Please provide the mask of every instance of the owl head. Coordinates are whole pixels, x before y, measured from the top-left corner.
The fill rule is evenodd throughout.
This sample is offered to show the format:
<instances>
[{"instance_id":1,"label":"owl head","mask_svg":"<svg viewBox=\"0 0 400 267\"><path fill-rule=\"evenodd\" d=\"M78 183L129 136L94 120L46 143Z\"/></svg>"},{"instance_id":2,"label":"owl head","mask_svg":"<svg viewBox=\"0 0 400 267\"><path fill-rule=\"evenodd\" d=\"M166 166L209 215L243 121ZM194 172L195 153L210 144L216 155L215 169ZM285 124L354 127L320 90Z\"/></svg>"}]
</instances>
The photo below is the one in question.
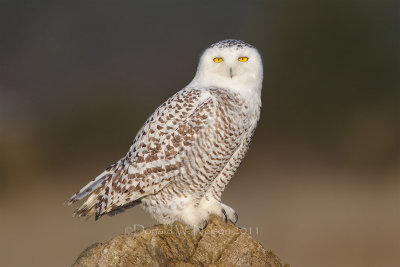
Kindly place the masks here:
<instances>
[{"instance_id":1,"label":"owl head","mask_svg":"<svg viewBox=\"0 0 400 267\"><path fill-rule=\"evenodd\" d=\"M194 81L196 81L197 85L208 86L220 86L226 88L249 90L261 90L261 86L263 75L263 69L261 57L257 49L253 46L240 40L228 39L213 44L202 53Z\"/></svg>"}]
</instances>

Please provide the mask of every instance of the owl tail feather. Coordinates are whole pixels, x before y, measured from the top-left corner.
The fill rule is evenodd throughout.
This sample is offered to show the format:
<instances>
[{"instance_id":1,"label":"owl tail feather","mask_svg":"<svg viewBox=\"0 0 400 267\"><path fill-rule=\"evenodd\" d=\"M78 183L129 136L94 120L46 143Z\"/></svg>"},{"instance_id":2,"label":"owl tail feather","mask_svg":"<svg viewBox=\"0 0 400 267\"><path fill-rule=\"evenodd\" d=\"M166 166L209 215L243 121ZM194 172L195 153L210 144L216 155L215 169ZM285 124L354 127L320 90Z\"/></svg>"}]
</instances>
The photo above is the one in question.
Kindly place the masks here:
<instances>
[{"instance_id":1,"label":"owl tail feather","mask_svg":"<svg viewBox=\"0 0 400 267\"><path fill-rule=\"evenodd\" d=\"M88 219L93 216L95 216L97 221L98 216L96 214L96 204L98 196L98 191L96 194L96 192L89 196L89 197L79 208L75 210L73 216L80 217L85 217Z\"/></svg>"},{"instance_id":2,"label":"owl tail feather","mask_svg":"<svg viewBox=\"0 0 400 267\"><path fill-rule=\"evenodd\" d=\"M95 190L101 185L101 183L111 175L110 171L107 170L105 171L99 175L85 186L71 197L65 204L70 205L75 202L82 199ZM81 206L83 206L88 203L88 204L92 202L88 200L92 199L93 195ZM96 200L94 199L93 199L94 202Z\"/></svg>"}]
</instances>

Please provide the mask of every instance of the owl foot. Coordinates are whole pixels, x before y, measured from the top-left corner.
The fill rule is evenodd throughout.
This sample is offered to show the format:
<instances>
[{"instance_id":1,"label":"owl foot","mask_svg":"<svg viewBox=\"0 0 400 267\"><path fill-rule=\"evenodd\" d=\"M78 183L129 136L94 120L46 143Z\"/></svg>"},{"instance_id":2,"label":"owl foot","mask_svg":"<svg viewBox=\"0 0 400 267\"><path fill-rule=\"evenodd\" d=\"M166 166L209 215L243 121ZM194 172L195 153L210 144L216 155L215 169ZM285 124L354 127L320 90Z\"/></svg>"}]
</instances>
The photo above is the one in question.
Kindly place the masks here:
<instances>
[{"instance_id":1,"label":"owl foot","mask_svg":"<svg viewBox=\"0 0 400 267\"><path fill-rule=\"evenodd\" d=\"M235 225L238 220L238 215L235 210L228 206L222 203L221 202L222 214L223 212L225 222L227 222L229 219Z\"/></svg>"},{"instance_id":2,"label":"owl foot","mask_svg":"<svg viewBox=\"0 0 400 267\"><path fill-rule=\"evenodd\" d=\"M180 221L181 221L187 225L191 226L194 229L199 229L200 231L206 228L208 224L209 218L209 213L206 211L198 207L194 207L192 204L181 211L180 216Z\"/></svg>"},{"instance_id":3,"label":"owl foot","mask_svg":"<svg viewBox=\"0 0 400 267\"><path fill-rule=\"evenodd\" d=\"M214 214L222 218L226 222L229 220L233 222L235 225L238 220L238 216L234 209L214 199L209 200L203 199L200 203L200 208L204 209L205 210L210 214Z\"/></svg>"}]
</instances>

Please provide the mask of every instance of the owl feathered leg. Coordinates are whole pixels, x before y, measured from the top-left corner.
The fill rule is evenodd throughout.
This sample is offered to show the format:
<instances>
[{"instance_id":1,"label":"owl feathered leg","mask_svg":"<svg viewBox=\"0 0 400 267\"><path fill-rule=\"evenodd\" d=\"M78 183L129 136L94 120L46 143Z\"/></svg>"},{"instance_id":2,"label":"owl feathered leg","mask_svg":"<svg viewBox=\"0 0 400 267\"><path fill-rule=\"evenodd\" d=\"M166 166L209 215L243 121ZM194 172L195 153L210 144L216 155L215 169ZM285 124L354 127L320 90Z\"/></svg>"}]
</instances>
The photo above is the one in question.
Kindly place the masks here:
<instances>
[{"instance_id":1,"label":"owl feathered leg","mask_svg":"<svg viewBox=\"0 0 400 267\"><path fill-rule=\"evenodd\" d=\"M209 213L205 210L194 205L189 205L182 210L178 216L181 221L188 225L190 225L201 230L205 228L208 224L209 217Z\"/></svg>"}]
</instances>

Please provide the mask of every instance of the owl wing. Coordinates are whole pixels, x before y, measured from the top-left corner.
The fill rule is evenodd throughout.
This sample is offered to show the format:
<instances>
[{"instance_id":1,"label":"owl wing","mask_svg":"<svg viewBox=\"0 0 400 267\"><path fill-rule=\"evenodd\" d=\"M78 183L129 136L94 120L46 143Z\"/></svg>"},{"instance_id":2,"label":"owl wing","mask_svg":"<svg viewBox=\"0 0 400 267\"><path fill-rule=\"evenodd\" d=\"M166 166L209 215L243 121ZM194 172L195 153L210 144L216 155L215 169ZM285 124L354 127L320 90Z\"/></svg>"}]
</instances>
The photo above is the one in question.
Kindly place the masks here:
<instances>
[{"instance_id":1,"label":"owl wing","mask_svg":"<svg viewBox=\"0 0 400 267\"><path fill-rule=\"evenodd\" d=\"M88 199L75 211L74 215L85 217L95 215L96 219L105 214L118 211L131 206L139 199L147 195L156 193L170 183L173 178L179 174L183 155L185 150L192 145L195 140L195 136L213 120L216 106L214 97L208 90L190 89L184 89L173 96L161 105L149 118L138 133L126 156L108 168L101 174L75 194L67 203L70 204L89 195Z\"/></svg>"}]
</instances>

